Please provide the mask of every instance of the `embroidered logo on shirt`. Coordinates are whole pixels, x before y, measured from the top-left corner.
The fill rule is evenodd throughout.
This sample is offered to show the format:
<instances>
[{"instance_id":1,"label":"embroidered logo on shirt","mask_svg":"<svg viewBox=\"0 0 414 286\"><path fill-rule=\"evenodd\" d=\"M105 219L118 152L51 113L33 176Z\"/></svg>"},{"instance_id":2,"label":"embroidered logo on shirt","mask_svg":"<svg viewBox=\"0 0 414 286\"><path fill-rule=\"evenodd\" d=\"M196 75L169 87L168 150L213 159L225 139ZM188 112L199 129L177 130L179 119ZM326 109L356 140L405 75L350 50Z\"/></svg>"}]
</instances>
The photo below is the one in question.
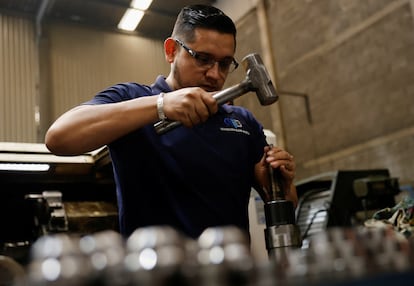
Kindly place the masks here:
<instances>
[{"instance_id":1,"label":"embroidered logo on shirt","mask_svg":"<svg viewBox=\"0 0 414 286\"><path fill-rule=\"evenodd\" d=\"M224 122L225 127L221 127L220 129L221 131L234 132L238 132L250 135L250 134L248 131L241 129L243 127L242 123L238 120L233 118L226 118L225 117Z\"/></svg>"},{"instance_id":2,"label":"embroidered logo on shirt","mask_svg":"<svg viewBox=\"0 0 414 286\"><path fill-rule=\"evenodd\" d=\"M242 125L240 121L236 119L230 118L225 118L224 121L225 126L228 127L238 128L242 128Z\"/></svg>"}]
</instances>

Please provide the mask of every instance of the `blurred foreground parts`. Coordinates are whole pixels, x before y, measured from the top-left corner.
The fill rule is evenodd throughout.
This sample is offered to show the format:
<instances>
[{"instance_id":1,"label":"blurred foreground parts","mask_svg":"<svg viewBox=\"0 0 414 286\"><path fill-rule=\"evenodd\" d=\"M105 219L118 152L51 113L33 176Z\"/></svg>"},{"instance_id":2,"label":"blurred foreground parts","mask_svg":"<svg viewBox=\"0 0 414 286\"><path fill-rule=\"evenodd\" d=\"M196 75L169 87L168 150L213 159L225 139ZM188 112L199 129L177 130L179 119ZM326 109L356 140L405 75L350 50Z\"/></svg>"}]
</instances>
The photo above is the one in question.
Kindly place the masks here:
<instances>
[{"instance_id":1,"label":"blurred foreground parts","mask_svg":"<svg viewBox=\"0 0 414 286\"><path fill-rule=\"evenodd\" d=\"M352 228L332 228L325 232L312 236L306 249L292 249L287 255L287 263L282 265L272 260L265 263L256 263L250 253L247 235L234 227L219 227L206 229L197 240L188 239L170 227L158 226L138 229L124 241L117 232L105 231L82 237L65 234L50 235L40 238L34 244L26 278L29 285L161 285L379 285L404 285L414 278L414 239L407 239L389 229L356 227Z\"/></svg>"}]
</instances>

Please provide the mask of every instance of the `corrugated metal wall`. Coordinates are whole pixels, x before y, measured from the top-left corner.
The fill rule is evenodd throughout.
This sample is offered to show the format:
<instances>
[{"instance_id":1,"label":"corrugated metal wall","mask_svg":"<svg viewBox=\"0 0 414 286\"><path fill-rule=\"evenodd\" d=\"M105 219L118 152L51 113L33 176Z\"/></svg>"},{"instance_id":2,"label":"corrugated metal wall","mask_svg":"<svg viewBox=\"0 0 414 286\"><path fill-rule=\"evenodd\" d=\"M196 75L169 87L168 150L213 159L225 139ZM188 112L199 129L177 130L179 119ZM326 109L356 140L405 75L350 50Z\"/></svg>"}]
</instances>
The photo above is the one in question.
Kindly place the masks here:
<instances>
[{"instance_id":1,"label":"corrugated metal wall","mask_svg":"<svg viewBox=\"0 0 414 286\"><path fill-rule=\"evenodd\" d=\"M43 28L43 35L37 46L36 41L34 23L27 19L4 15L0 14L0 141L13 142L43 142L44 135L47 129L56 118L69 109L91 98L96 93L112 84L120 82L133 81L146 84L151 84L158 74L168 75L169 67L165 60L163 52L163 42L139 37L59 24L52 24Z\"/></svg>"},{"instance_id":2,"label":"corrugated metal wall","mask_svg":"<svg viewBox=\"0 0 414 286\"><path fill-rule=\"evenodd\" d=\"M27 19L10 17L0 14L0 141L35 142L37 135L37 123L35 119L36 100L37 96L36 83L38 77L37 50L35 39L33 23Z\"/></svg>"},{"instance_id":3,"label":"corrugated metal wall","mask_svg":"<svg viewBox=\"0 0 414 286\"><path fill-rule=\"evenodd\" d=\"M65 26L52 26L49 31L50 39L50 79L53 103L52 107L53 111L51 117L55 119L69 108L88 100L96 93L110 85L120 82L132 81L147 84L151 84L159 73L165 73L169 70L164 58L163 49L163 43L159 41L114 33L106 33L98 31Z\"/></svg>"}]
</instances>

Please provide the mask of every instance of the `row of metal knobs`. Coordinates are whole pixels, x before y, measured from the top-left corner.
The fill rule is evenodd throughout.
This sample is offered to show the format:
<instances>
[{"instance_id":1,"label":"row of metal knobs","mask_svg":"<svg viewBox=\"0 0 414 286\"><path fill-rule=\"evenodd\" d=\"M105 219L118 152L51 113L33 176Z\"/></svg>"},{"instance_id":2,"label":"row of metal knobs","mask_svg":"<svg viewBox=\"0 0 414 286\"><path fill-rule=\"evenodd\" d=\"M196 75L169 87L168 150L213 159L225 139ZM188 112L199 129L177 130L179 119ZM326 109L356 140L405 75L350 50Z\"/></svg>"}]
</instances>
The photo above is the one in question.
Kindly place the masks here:
<instances>
[{"instance_id":1,"label":"row of metal knobs","mask_svg":"<svg viewBox=\"0 0 414 286\"><path fill-rule=\"evenodd\" d=\"M281 265L271 260L261 263L256 262L250 252L249 243L245 233L234 227L209 228L196 240L188 239L172 228L156 226L137 229L126 241L117 232L107 231L81 237L63 233L41 237L33 245L24 285L45 286L55 285L59 286L68 285L86 286L93 285L111 286L156 285L204 286L245 285L265 286L269 285L321 285L357 281L388 273L398 275L407 274L413 276L414 267L414 240L403 237L391 230L383 229L351 228L334 228L311 237L307 246L290 251L287 265Z\"/></svg>"}]
</instances>

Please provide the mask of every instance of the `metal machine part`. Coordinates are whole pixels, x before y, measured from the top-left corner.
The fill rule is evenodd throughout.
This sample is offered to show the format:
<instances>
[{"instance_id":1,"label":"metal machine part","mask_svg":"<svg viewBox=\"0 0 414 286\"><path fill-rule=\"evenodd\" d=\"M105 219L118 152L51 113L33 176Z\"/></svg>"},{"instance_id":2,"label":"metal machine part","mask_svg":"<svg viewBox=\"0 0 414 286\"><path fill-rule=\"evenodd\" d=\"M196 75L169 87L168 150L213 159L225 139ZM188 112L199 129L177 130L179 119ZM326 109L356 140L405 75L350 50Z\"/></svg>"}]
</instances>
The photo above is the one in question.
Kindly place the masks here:
<instances>
[{"instance_id":1,"label":"metal machine part","mask_svg":"<svg viewBox=\"0 0 414 286\"><path fill-rule=\"evenodd\" d=\"M311 237L307 248L285 248L287 265L283 268L276 260L270 260L263 263L255 263L250 255L247 235L235 227L227 226L206 229L197 240L192 240L181 235L172 228L161 226L150 226L138 230L124 241L118 233L105 231L82 237L60 233L41 237L32 245L31 260L27 268L27 276L19 272L19 276L28 280L26 285L37 286L63 286L70 285L89 286L93 285L108 286L144 285L149 286L171 285L194 286L231 286L256 285L260 286L281 285L287 286L308 285L312 286L377 285L388 285L401 286L414 279L414 238L407 239L389 228L332 228Z\"/></svg>"},{"instance_id":2,"label":"metal machine part","mask_svg":"<svg viewBox=\"0 0 414 286\"><path fill-rule=\"evenodd\" d=\"M36 143L24 143L0 142L0 187L3 197L0 209L0 255L9 256L24 265L28 262L30 245L40 236L51 233L63 232L87 234L106 229L118 229L118 221L115 186L109 152L107 147L77 156L56 156L50 153L44 144Z\"/></svg>"},{"instance_id":3,"label":"metal machine part","mask_svg":"<svg viewBox=\"0 0 414 286\"><path fill-rule=\"evenodd\" d=\"M33 202L34 206L34 226L37 228L38 236L40 236L51 233L62 232L68 231L68 222L66 214L62 200L62 193L58 191L45 191L40 194L29 194L25 196L25 200L26 199Z\"/></svg>"},{"instance_id":4,"label":"metal machine part","mask_svg":"<svg viewBox=\"0 0 414 286\"><path fill-rule=\"evenodd\" d=\"M265 214L266 220L265 237L266 247L270 259L274 260L277 264L283 267L287 267L287 259L290 249L299 248L302 244L300 231L299 227L295 224L295 220L294 207L291 201L283 200L278 200L265 203Z\"/></svg>"},{"instance_id":5,"label":"metal machine part","mask_svg":"<svg viewBox=\"0 0 414 286\"><path fill-rule=\"evenodd\" d=\"M255 91L261 105L268 105L272 104L278 100L278 96L276 90L260 56L254 53L243 57L242 64L246 71L246 77L242 82L238 84L223 90L217 93L213 96L219 105L220 105L233 100L238 97L250 91ZM158 122L154 125L155 129L158 134L163 134L179 126L181 123L177 121L163 120Z\"/></svg>"},{"instance_id":6,"label":"metal machine part","mask_svg":"<svg viewBox=\"0 0 414 286\"><path fill-rule=\"evenodd\" d=\"M178 231L169 226L149 226L136 229L126 241L126 254L124 262L126 273L130 278L131 285L185 285L186 278L185 267L187 260L187 238Z\"/></svg>"},{"instance_id":7,"label":"metal machine part","mask_svg":"<svg viewBox=\"0 0 414 286\"><path fill-rule=\"evenodd\" d=\"M248 235L238 228L233 226L224 226L220 227L211 227L206 229L197 240L199 248L197 255L198 269L197 274L197 280L201 282L201 285L233 286L253 285L255 274L255 267L253 258L250 251Z\"/></svg>"},{"instance_id":8,"label":"metal machine part","mask_svg":"<svg viewBox=\"0 0 414 286\"><path fill-rule=\"evenodd\" d=\"M395 206L395 195L399 193L398 182L395 178L392 178L388 169L365 169L360 170L340 170L318 174L304 180L296 182L296 187L299 199L298 206L296 212L297 223L300 228L303 242L306 245L309 238L332 227L344 227L357 226L363 224L368 216L381 209Z\"/></svg>"},{"instance_id":9,"label":"metal machine part","mask_svg":"<svg viewBox=\"0 0 414 286\"><path fill-rule=\"evenodd\" d=\"M125 271L124 265L125 251L125 245L123 237L119 233L112 230L106 230L84 236L80 236L77 240L80 252L86 262L85 264L89 269L90 273L88 276L88 285L123 285L128 281L128 277L124 275Z\"/></svg>"},{"instance_id":10,"label":"metal machine part","mask_svg":"<svg viewBox=\"0 0 414 286\"><path fill-rule=\"evenodd\" d=\"M281 176L279 168L275 170L269 165L269 190L264 190L264 205L266 225L265 234L266 248L268 252L269 258L273 259L278 264L286 268L289 248L298 248L302 245L300 231L295 222L295 211L293 203L285 198Z\"/></svg>"},{"instance_id":11,"label":"metal machine part","mask_svg":"<svg viewBox=\"0 0 414 286\"><path fill-rule=\"evenodd\" d=\"M51 285L86 285L85 282L90 277L91 269L86 260L79 249L78 238L70 236L64 232L59 234L47 235L40 237L33 245L31 251L31 261L28 267L28 285L42 286Z\"/></svg>"},{"instance_id":12,"label":"metal machine part","mask_svg":"<svg viewBox=\"0 0 414 286\"><path fill-rule=\"evenodd\" d=\"M25 285L26 275L24 267L17 262L13 259L9 257L1 255L0 256L0 285L4 285L23 286Z\"/></svg>"}]
</instances>

